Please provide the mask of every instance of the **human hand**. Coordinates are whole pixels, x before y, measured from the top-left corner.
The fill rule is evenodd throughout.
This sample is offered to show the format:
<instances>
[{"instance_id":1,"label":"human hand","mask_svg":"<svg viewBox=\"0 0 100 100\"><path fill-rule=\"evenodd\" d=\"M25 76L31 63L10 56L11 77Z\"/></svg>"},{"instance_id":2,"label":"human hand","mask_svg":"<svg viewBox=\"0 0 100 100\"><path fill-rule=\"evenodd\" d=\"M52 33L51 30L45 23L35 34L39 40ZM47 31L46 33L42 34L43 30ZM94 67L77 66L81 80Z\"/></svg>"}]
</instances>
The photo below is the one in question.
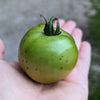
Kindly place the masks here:
<instances>
[{"instance_id":1,"label":"human hand","mask_svg":"<svg viewBox=\"0 0 100 100\"><path fill-rule=\"evenodd\" d=\"M73 37L76 43L79 53L78 60L76 65L72 72L64 79L56 83L46 85L37 83L33 81L24 73L20 67L19 63L14 61L12 62L7 62L3 60L4 49L5 49L3 42L0 39L0 100L87 100L88 96L88 73L90 64L91 56L91 47L89 43L85 41L86 42L82 42L82 31L78 28L76 28L76 23L73 21L69 21L65 22L64 20L60 19L59 18L60 25L62 29L70 33ZM54 23L54 27L55 25L57 23Z\"/></svg>"}]
</instances>

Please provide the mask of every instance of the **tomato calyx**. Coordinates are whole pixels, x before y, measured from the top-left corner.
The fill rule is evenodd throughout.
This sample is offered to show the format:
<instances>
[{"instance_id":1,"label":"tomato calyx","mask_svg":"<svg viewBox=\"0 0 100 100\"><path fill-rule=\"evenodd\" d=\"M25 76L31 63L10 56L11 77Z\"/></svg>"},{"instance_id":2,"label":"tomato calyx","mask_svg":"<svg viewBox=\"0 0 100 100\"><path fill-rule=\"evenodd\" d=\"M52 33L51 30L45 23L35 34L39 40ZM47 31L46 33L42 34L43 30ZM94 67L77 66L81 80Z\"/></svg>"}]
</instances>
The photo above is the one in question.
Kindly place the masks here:
<instances>
[{"instance_id":1,"label":"tomato calyx","mask_svg":"<svg viewBox=\"0 0 100 100\"><path fill-rule=\"evenodd\" d=\"M60 31L60 27L59 23L58 18L51 17L48 23L46 19L42 14L41 17L43 17L45 21L45 25L44 30L45 35L52 36L58 35L62 33ZM56 31L55 29L54 31L53 23L56 19L57 21Z\"/></svg>"}]
</instances>

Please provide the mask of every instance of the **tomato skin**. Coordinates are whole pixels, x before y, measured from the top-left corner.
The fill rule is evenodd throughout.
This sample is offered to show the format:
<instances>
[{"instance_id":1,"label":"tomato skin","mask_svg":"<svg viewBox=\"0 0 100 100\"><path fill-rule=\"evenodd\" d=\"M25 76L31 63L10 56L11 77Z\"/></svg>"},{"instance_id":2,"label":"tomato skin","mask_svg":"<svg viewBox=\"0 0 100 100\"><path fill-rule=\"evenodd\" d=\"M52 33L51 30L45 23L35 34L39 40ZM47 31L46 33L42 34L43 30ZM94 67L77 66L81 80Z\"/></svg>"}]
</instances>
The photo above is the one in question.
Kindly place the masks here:
<instances>
[{"instance_id":1,"label":"tomato skin","mask_svg":"<svg viewBox=\"0 0 100 100\"><path fill-rule=\"evenodd\" d=\"M22 68L27 74L30 78L40 83L53 83L58 81L66 77L73 69L74 68L77 61L78 55L78 51L75 43L74 40L70 34L66 32L61 29L60 28L61 34L54 36L49 36L45 35L43 29L45 25L46 24L40 24L30 29L24 36L21 41L19 48L19 62Z\"/></svg>"}]
</instances>

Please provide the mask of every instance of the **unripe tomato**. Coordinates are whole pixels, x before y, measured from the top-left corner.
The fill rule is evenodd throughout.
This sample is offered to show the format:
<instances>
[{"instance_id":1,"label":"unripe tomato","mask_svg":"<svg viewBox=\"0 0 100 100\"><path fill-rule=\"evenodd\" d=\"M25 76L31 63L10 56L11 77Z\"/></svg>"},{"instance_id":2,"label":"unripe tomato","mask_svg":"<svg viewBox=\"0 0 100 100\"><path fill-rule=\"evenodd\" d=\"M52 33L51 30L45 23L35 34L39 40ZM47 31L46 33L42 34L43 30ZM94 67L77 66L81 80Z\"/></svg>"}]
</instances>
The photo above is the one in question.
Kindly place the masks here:
<instances>
[{"instance_id":1,"label":"unripe tomato","mask_svg":"<svg viewBox=\"0 0 100 100\"><path fill-rule=\"evenodd\" d=\"M19 50L19 62L22 68L27 75L32 79L40 83L51 83L56 82L66 77L73 69L77 61L78 55L78 51L75 43L74 40L70 34L59 28L59 23L57 20L57 26L55 29L53 26L53 21L58 19L54 18L53 16L48 23L47 22L45 19L46 23L46 24L40 24L35 26L28 30L29 31L25 34L20 43Z\"/></svg>"}]
</instances>

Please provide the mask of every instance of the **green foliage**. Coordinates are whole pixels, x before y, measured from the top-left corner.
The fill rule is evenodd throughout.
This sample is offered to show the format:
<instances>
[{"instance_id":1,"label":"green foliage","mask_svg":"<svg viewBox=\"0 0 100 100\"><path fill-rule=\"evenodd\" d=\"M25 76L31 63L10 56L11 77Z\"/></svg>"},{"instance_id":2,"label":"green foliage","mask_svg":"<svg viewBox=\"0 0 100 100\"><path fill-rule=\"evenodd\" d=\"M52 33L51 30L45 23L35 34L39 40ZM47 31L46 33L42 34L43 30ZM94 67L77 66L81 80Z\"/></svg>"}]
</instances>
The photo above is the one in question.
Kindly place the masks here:
<instances>
[{"instance_id":1,"label":"green foliage","mask_svg":"<svg viewBox=\"0 0 100 100\"><path fill-rule=\"evenodd\" d=\"M99 55L100 55L100 0L90 0L91 4L92 4L92 8L90 8L96 11L96 13L94 15L90 16L89 17L89 22L90 20L89 24L89 28L92 40L91 41L92 46L92 50L98 54ZM95 71L91 68L89 76L89 88L90 86L89 91L89 99L87 100L100 100L100 72ZM100 56L94 56L93 55L92 64L94 63L95 65L95 63L99 64L100 62Z\"/></svg>"},{"instance_id":2,"label":"green foliage","mask_svg":"<svg viewBox=\"0 0 100 100\"><path fill-rule=\"evenodd\" d=\"M89 16L90 21L89 25L90 29L90 32L92 36L93 42L92 40L92 44L94 48L98 48L98 52L100 52L100 6L99 8L100 4L100 0L90 0L92 4L92 8L90 9L94 9L96 12L96 14L91 16Z\"/></svg>"},{"instance_id":3,"label":"green foliage","mask_svg":"<svg viewBox=\"0 0 100 100\"><path fill-rule=\"evenodd\" d=\"M89 100L100 100L100 84L99 73L95 71L94 72L91 68L89 77L90 81L89 86L90 86L89 91Z\"/></svg>"},{"instance_id":4,"label":"green foliage","mask_svg":"<svg viewBox=\"0 0 100 100\"><path fill-rule=\"evenodd\" d=\"M90 92L89 96L89 100L100 100L100 87L96 87L95 89L94 87L94 90Z\"/></svg>"}]
</instances>

